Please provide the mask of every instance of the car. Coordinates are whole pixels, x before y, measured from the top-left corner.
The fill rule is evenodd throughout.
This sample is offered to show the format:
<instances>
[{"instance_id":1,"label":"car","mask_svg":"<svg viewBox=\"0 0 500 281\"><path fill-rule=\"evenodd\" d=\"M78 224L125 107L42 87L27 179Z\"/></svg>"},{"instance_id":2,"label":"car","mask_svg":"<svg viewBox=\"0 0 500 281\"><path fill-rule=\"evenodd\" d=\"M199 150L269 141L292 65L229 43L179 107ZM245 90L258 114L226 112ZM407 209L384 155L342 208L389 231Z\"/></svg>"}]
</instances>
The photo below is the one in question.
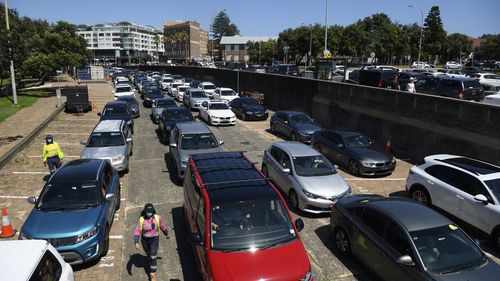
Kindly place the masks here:
<instances>
[{"instance_id":1,"label":"car","mask_svg":"<svg viewBox=\"0 0 500 281\"><path fill-rule=\"evenodd\" d=\"M477 79L458 77L457 78L447 77L420 77L415 83L415 88L418 93L422 93L441 96L465 100L474 100L479 101L483 99L484 95L484 89Z\"/></svg>"},{"instance_id":2,"label":"car","mask_svg":"<svg viewBox=\"0 0 500 281\"><path fill-rule=\"evenodd\" d=\"M500 93L496 94L492 94L484 97L486 98L483 99L484 104L499 106L500 106ZM500 89L497 89L497 92L500 91Z\"/></svg>"},{"instance_id":3,"label":"car","mask_svg":"<svg viewBox=\"0 0 500 281\"><path fill-rule=\"evenodd\" d=\"M182 86L184 86L184 83L178 82L174 82L170 84L168 88L168 94L173 97L175 97L175 92L177 87Z\"/></svg>"},{"instance_id":4,"label":"car","mask_svg":"<svg viewBox=\"0 0 500 281\"><path fill-rule=\"evenodd\" d=\"M248 67L248 71L252 71L258 73L266 73L266 67L262 65L249 65Z\"/></svg>"},{"instance_id":5,"label":"car","mask_svg":"<svg viewBox=\"0 0 500 281\"><path fill-rule=\"evenodd\" d=\"M122 174L128 173L129 169L129 158L133 153L133 144L132 135L128 126L123 120L105 120L98 123L91 133L87 141L82 141L81 144L85 146L81 154L81 158L92 158L108 160L114 168Z\"/></svg>"},{"instance_id":6,"label":"car","mask_svg":"<svg viewBox=\"0 0 500 281\"><path fill-rule=\"evenodd\" d=\"M390 197L386 198L379 195L365 194L347 196L338 200L332 210L330 217L330 224L333 234L335 249L338 253L344 256L353 256L369 269L373 273L382 280L396 280L400 281L411 280L439 281L450 280L497 280L500 273L500 266L486 256L471 238L453 222L434 210L423 205L405 198Z\"/></svg>"},{"instance_id":7,"label":"car","mask_svg":"<svg viewBox=\"0 0 500 281\"><path fill-rule=\"evenodd\" d=\"M464 66L462 64L454 61L447 61L445 65L445 69L460 69Z\"/></svg>"},{"instance_id":8,"label":"car","mask_svg":"<svg viewBox=\"0 0 500 281\"><path fill-rule=\"evenodd\" d=\"M127 103L129 107L133 118L139 118L140 116L140 109L138 101L132 96L119 96L118 98L117 96L117 101L123 101Z\"/></svg>"},{"instance_id":9,"label":"car","mask_svg":"<svg viewBox=\"0 0 500 281\"><path fill-rule=\"evenodd\" d=\"M210 99L205 93L203 90L196 88L189 88L184 92L183 103L185 106L191 110L199 109L201 103L210 101Z\"/></svg>"},{"instance_id":10,"label":"car","mask_svg":"<svg viewBox=\"0 0 500 281\"><path fill-rule=\"evenodd\" d=\"M187 86L177 86L177 87L174 92L174 96L177 101L182 102L184 98L184 92L191 87Z\"/></svg>"},{"instance_id":11,"label":"car","mask_svg":"<svg viewBox=\"0 0 500 281\"><path fill-rule=\"evenodd\" d=\"M114 101L106 103L102 111L96 114L101 117L99 121L108 120L121 120L125 121L130 128L133 135L134 132L134 122L131 110L127 102L121 101Z\"/></svg>"},{"instance_id":12,"label":"car","mask_svg":"<svg viewBox=\"0 0 500 281\"><path fill-rule=\"evenodd\" d=\"M118 174L108 161L100 159L77 159L68 162L60 168L48 179L38 197L29 197L28 201L35 205L23 225L19 234L19 240L39 239L48 241L61 255L68 264L78 264L87 263L107 255L109 248L109 234L113 222L115 211L120 208L120 183Z\"/></svg>"},{"instance_id":13,"label":"car","mask_svg":"<svg viewBox=\"0 0 500 281\"><path fill-rule=\"evenodd\" d=\"M192 88L198 88L198 87L201 82L200 80L192 80L189 86Z\"/></svg>"},{"instance_id":14,"label":"car","mask_svg":"<svg viewBox=\"0 0 500 281\"><path fill-rule=\"evenodd\" d=\"M277 66L277 68L274 73L278 74L294 76L299 76L299 70L297 65L293 64L281 64Z\"/></svg>"},{"instance_id":15,"label":"car","mask_svg":"<svg viewBox=\"0 0 500 281\"><path fill-rule=\"evenodd\" d=\"M473 78L479 81L480 82L489 82L500 83L500 75L493 73L475 73L468 76L471 78Z\"/></svg>"},{"instance_id":16,"label":"car","mask_svg":"<svg viewBox=\"0 0 500 281\"><path fill-rule=\"evenodd\" d=\"M157 124L162 113L162 112L165 108L176 107L177 107L177 105L173 98L167 98L163 97L165 98L159 98L154 100L152 104L152 109L151 114L150 116L154 124Z\"/></svg>"},{"instance_id":17,"label":"car","mask_svg":"<svg viewBox=\"0 0 500 281\"><path fill-rule=\"evenodd\" d=\"M125 77L125 74L120 74L124 76L116 76L116 78L114 80L114 85L115 87L119 85L129 85L130 82L128 78Z\"/></svg>"},{"instance_id":18,"label":"car","mask_svg":"<svg viewBox=\"0 0 500 281\"><path fill-rule=\"evenodd\" d=\"M216 88L217 88L213 83L209 82L201 82L198 86L198 88L204 91L204 92L209 98L213 98L213 94Z\"/></svg>"},{"instance_id":19,"label":"car","mask_svg":"<svg viewBox=\"0 0 500 281\"><path fill-rule=\"evenodd\" d=\"M171 84L172 82L173 84L173 79L169 77L164 77L161 82L161 86L162 90L168 90L168 88Z\"/></svg>"},{"instance_id":20,"label":"car","mask_svg":"<svg viewBox=\"0 0 500 281\"><path fill-rule=\"evenodd\" d=\"M406 180L406 189L409 193L411 198L422 203L439 208L490 236L497 247L500 248L500 167L481 161L461 156L444 154L426 156L423 163L412 167Z\"/></svg>"},{"instance_id":21,"label":"car","mask_svg":"<svg viewBox=\"0 0 500 281\"><path fill-rule=\"evenodd\" d=\"M168 108L165 108L160 116L158 124L158 128L160 137L160 142L164 144L168 144L170 137L170 133L177 123L178 122L190 122L195 120L191 112L187 109L183 107L172 107Z\"/></svg>"},{"instance_id":22,"label":"car","mask_svg":"<svg viewBox=\"0 0 500 281\"><path fill-rule=\"evenodd\" d=\"M193 155L189 158L186 178L184 182L184 198L183 207L189 241L193 247L196 263L201 274L207 280L236 280L240 281L267 280L298 280L309 281L313 280L309 258L299 234L305 224L299 217L294 221L282 197L274 187L245 156L242 152L221 152Z\"/></svg>"},{"instance_id":23,"label":"car","mask_svg":"<svg viewBox=\"0 0 500 281\"><path fill-rule=\"evenodd\" d=\"M2 259L0 262L0 270L3 280L18 280L22 281L41 280L45 280L40 278L45 276L47 280L70 281L74 281L74 275L72 267L68 264L51 244L44 240L30 240L18 241L12 240L10 241L4 241L0 242L0 251L2 254Z\"/></svg>"},{"instance_id":24,"label":"car","mask_svg":"<svg viewBox=\"0 0 500 281\"><path fill-rule=\"evenodd\" d=\"M328 159L334 163L347 168L351 174L356 176L377 175L386 175L390 174L395 170L396 164L396 160L393 155L375 146L372 140L359 132L348 130L325 129L316 132L313 134L311 143L314 149L325 155Z\"/></svg>"},{"instance_id":25,"label":"car","mask_svg":"<svg viewBox=\"0 0 500 281\"><path fill-rule=\"evenodd\" d=\"M184 85L190 87L191 87L191 82L194 80L191 78L184 78Z\"/></svg>"},{"instance_id":26,"label":"car","mask_svg":"<svg viewBox=\"0 0 500 281\"><path fill-rule=\"evenodd\" d=\"M480 80L480 83L483 87L484 88L484 92L485 98L489 95L500 94L500 81L498 82L481 82Z\"/></svg>"},{"instance_id":27,"label":"car","mask_svg":"<svg viewBox=\"0 0 500 281\"><path fill-rule=\"evenodd\" d=\"M461 77L465 78L467 76L460 71L462 70L454 69L450 69L448 70L444 73L450 77L455 78Z\"/></svg>"},{"instance_id":28,"label":"car","mask_svg":"<svg viewBox=\"0 0 500 281\"><path fill-rule=\"evenodd\" d=\"M160 89L156 88L149 90L144 94L143 106L151 109L152 105L156 99L160 99L165 98L164 94L163 93Z\"/></svg>"},{"instance_id":29,"label":"car","mask_svg":"<svg viewBox=\"0 0 500 281\"><path fill-rule=\"evenodd\" d=\"M236 117L229 107L225 102L219 101L204 101L199 108L199 117L204 120L211 125L235 125L236 121Z\"/></svg>"},{"instance_id":30,"label":"car","mask_svg":"<svg viewBox=\"0 0 500 281\"><path fill-rule=\"evenodd\" d=\"M172 75L173 82L176 83L184 83L184 77L180 75Z\"/></svg>"},{"instance_id":31,"label":"car","mask_svg":"<svg viewBox=\"0 0 500 281\"><path fill-rule=\"evenodd\" d=\"M247 120L267 120L269 114L266 108L259 103L256 99L249 97L238 97L240 98L233 99L230 103L231 109L235 114L238 117L242 120L246 121Z\"/></svg>"},{"instance_id":32,"label":"car","mask_svg":"<svg viewBox=\"0 0 500 281\"><path fill-rule=\"evenodd\" d=\"M432 66L426 62L420 62L417 61L413 62L413 63L411 67L413 69L421 69L432 68Z\"/></svg>"},{"instance_id":33,"label":"car","mask_svg":"<svg viewBox=\"0 0 500 281\"><path fill-rule=\"evenodd\" d=\"M314 120L306 114L302 112L296 111L278 111L270 118L270 128L271 132L281 134L287 137L293 141L298 141L306 143L310 143L311 139L313 133L321 129L321 128L318 124L314 123Z\"/></svg>"},{"instance_id":34,"label":"car","mask_svg":"<svg viewBox=\"0 0 500 281\"><path fill-rule=\"evenodd\" d=\"M130 96L135 97L135 93L131 86L127 84L126 85L118 84L113 92L114 96L115 101L116 100L121 96Z\"/></svg>"},{"instance_id":35,"label":"car","mask_svg":"<svg viewBox=\"0 0 500 281\"><path fill-rule=\"evenodd\" d=\"M140 91L141 99L144 99L144 95L150 91L157 90L162 90L158 88L157 84L153 82L147 81L148 82L143 82L141 86Z\"/></svg>"},{"instance_id":36,"label":"car","mask_svg":"<svg viewBox=\"0 0 500 281\"><path fill-rule=\"evenodd\" d=\"M239 97L236 92L230 88L226 88L220 87L222 88L216 88L214 92L213 91L212 99L218 101L222 101L228 104L233 100Z\"/></svg>"},{"instance_id":37,"label":"car","mask_svg":"<svg viewBox=\"0 0 500 281\"><path fill-rule=\"evenodd\" d=\"M190 155L199 153L216 152L222 151L222 147L223 141L218 141L210 129L205 124L198 122L178 122L171 131L169 143L169 151L175 167L178 179L183 179L186 169L187 162Z\"/></svg>"},{"instance_id":38,"label":"car","mask_svg":"<svg viewBox=\"0 0 500 281\"><path fill-rule=\"evenodd\" d=\"M283 194L288 196L291 208L295 210L301 210L310 213L318 214L323 213L329 213L333 204L341 197L351 194L351 189L342 176L337 172L335 168L321 153L302 143L296 142L273 142L269 148L264 151L262 162L262 173L273 181Z\"/></svg>"},{"instance_id":39,"label":"car","mask_svg":"<svg viewBox=\"0 0 500 281\"><path fill-rule=\"evenodd\" d=\"M359 72L358 83L361 85L365 85L375 87L387 88L391 88L393 78L399 75L398 71L391 70L391 69L388 70L373 68L369 69L361 70Z\"/></svg>"}]
</instances>

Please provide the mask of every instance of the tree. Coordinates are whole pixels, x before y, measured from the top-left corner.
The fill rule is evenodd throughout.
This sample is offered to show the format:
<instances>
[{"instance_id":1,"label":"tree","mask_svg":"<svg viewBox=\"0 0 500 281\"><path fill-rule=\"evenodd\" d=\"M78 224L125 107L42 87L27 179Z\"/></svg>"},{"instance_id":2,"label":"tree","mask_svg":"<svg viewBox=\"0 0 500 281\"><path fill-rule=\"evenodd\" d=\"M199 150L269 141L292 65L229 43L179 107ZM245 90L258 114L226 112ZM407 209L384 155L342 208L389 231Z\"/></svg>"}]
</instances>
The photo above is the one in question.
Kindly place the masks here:
<instances>
[{"instance_id":1,"label":"tree","mask_svg":"<svg viewBox=\"0 0 500 281\"><path fill-rule=\"evenodd\" d=\"M496 35L484 35L480 38L485 39L486 39L486 42L482 44L481 45L476 51L477 55L474 57L481 57L482 59L491 60L498 60L500 57L500 34Z\"/></svg>"},{"instance_id":2,"label":"tree","mask_svg":"<svg viewBox=\"0 0 500 281\"><path fill-rule=\"evenodd\" d=\"M274 57L278 55L277 42L276 40L271 39L267 41L257 42L249 41L247 43L249 59L251 62L256 63L267 64L271 62Z\"/></svg>"},{"instance_id":3,"label":"tree","mask_svg":"<svg viewBox=\"0 0 500 281\"><path fill-rule=\"evenodd\" d=\"M444 60L459 60L463 57L469 55L472 50L472 43L464 34L454 33L447 36L446 41L444 46L445 48Z\"/></svg>"},{"instance_id":4,"label":"tree","mask_svg":"<svg viewBox=\"0 0 500 281\"><path fill-rule=\"evenodd\" d=\"M210 27L210 29L213 38L219 38L219 39L223 36L232 36L237 35L239 34L239 30L235 24L231 22L230 18L225 11L220 11L215 17Z\"/></svg>"},{"instance_id":5,"label":"tree","mask_svg":"<svg viewBox=\"0 0 500 281\"><path fill-rule=\"evenodd\" d=\"M440 15L440 11L438 6L433 6L425 20L424 27L425 27L424 36L424 42L422 47L427 56L431 59L435 56L443 56L445 50L444 46L446 41L446 35Z\"/></svg>"}]
</instances>

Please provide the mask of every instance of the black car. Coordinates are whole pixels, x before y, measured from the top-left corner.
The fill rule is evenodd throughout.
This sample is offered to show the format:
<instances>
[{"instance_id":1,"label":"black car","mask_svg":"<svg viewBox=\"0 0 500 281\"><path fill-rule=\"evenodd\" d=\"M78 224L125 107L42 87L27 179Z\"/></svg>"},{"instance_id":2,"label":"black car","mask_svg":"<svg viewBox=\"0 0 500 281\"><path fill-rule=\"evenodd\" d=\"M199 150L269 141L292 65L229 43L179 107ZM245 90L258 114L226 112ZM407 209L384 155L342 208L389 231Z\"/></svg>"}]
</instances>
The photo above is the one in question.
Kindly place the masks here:
<instances>
[{"instance_id":1,"label":"black car","mask_svg":"<svg viewBox=\"0 0 500 281\"><path fill-rule=\"evenodd\" d=\"M366 136L358 132L346 130L336 130L326 129L314 133L312 137L312 146L334 163L347 168L352 175L384 175L391 174L394 170L396 166L396 159L390 154L374 146L373 142Z\"/></svg>"},{"instance_id":2,"label":"black car","mask_svg":"<svg viewBox=\"0 0 500 281\"><path fill-rule=\"evenodd\" d=\"M473 73L485 72L479 67L475 67L470 66L462 68L462 72L466 75L475 74Z\"/></svg>"},{"instance_id":3,"label":"black car","mask_svg":"<svg viewBox=\"0 0 500 281\"><path fill-rule=\"evenodd\" d=\"M198 87L201 82L201 80L192 80L190 83L190 87L193 88L198 88Z\"/></svg>"},{"instance_id":4,"label":"black car","mask_svg":"<svg viewBox=\"0 0 500 281\"><path fill-rule=\"evenodd\" d=\"M156 83L155 82L147 81L143 81L142 84L142 88L141 86L140 91L141 99L144 99L144 95L149 91L157 89L160 89Z\"/></svg>"},{"instance_id":5,"label":"black car","mask_svg":"<svg viewBox=\"0 0 500 281\"><path fill-rule=\"evenodd\" d=\"M124 120L130 127L132 134L134 133L134 122L131 110L127 102L123 101L111 101L106 104L101 112L96 114L100 117L100 121L105 120Z\"/></svg>"},{"instance_id":6,"label":"black car","mask_svg":"<svg viewBox=\"0 0 500 281\"><path fill-rule=\"evenodd\" d=\"M358 82L361 85L366 85L374 87L391 88L392 79L399 74L397 71L384 69L377 69L371 68L373 69L364 69L359 71Z\"/></svg>"},{"instance_id":7,"label":"black car","mask_svg":"<svg viewBox=\"0 0 500 281\"><path fill-rule=\"evenodd\" d=\"M196 121L189 109L182 107L172 107L170 108L165 108L162 113L159 119L158 126L160 138L160 142L164 144L168 144L169 142L171 129L173 129L178 122L183 122Z\"/></svg>"},{"instance_id":8,"label":"black car","mask_svg":"<svg viewBox=\"0 0 500 281\"><path fill-rule=\"evenodd\" d=\"M476 80L471 78L455 77L457 78L447 77L421 77L416 81L415 86L417 92L459 99L466 100L474 100L478 101L484 99L484 87Z\"/></svg>"},{"instance_id":9,"label":"black car","mask_svg":"<svg viewBox=\"0 0 500 281\"><path fill-rule=\"evenodd\" d=\"M275 133L279 133L285 136L289 137L289 139L293 141L297 141L305 143L309 143L311 140L311 136L317 131L321 130L321 128L318 124L314 123L314 120L306 114L302 112L294 111L278 111L271 117L270 124L270 128L271 132Z\"/></svg>"},{"instance_id":10,"label":"black car","mask_svg":"<svg viewBox=\"0 0 500 281\"><path fill-rule=\"evenodd\" d=\"M294 76L299 76L299 70L297 65L293 64L279 64L277 68L274 73L278 74Z\"/></svg>"},{"instance_id":11,"label":"black car","mask_svg":"<svg viewBox=\"0 0 500 281\"><path fill-rule=\"evenodd\" d=\"M164 95L161 89L157 88L150 89L144 94L144 98L143 103L144 107L148 107L148 108L152 107L152 103L153 103L155 99L164 98Z\"/></svg>"},{"instance_id":12,"label":"black car","mask_svg":"<svg viewBox=\"0 0 500 281\"><path fill-rule=\"evenodd\" d=\"M423 205L404 198L387 198L377 195L354 195L340 198L332 209L330 220L333 233L335 249L341 254L354 256L372 272L383 280L395 280L399 281L412 280L473 280L482 281L497 280L500 273L500 266L485 255L473 240L469 237L454 223L439 213Z\"/></svg>"},{"instance_id":13,"label":"black car","mask_svg":"<svg viewBox=\"0 0 500 281\"><path fill-rule=\"evenodd\" d=\"M119 96L118 98L117 96L117 101L122 101L127 102L131 111L133 117L136 118L140 117L140 113L139 104L135 97L131 96Z\"/></svg>"},{"instance_id":14,"label":"black car","mask_svg":"<svg viewBox=\"0 0 500 281\"><path fill-rule=\"evenodd\" d=\"M230 103L231 109L239 119L244 120L267 120L268 116L268 113L265 107L260 104L256 99L249 97L242 97L234 99Z\"/></svg>"}]
</instances>

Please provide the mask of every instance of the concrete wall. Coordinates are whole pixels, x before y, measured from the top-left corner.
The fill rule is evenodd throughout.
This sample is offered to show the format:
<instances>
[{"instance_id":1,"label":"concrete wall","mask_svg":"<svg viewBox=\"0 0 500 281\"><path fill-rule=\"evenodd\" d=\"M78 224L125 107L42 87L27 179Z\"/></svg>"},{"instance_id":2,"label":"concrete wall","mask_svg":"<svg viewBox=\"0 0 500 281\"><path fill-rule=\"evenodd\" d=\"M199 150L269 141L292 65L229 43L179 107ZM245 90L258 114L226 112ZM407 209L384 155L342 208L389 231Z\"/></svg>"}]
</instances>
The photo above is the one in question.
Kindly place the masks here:
<instances>
[{"instance_id":1,"label":"concrete wall","mask_svg":"<svg viewBox=\"0 0 500 281\"><path fill-rule=\"evenodd\" d=\"M147 69L163 70L172 73L207 81L242 91L257 91L265 94L265 102L267 107L273 110L286 109L295 109L303 111L314 117L323 127L356 129L377 140L382 146L387 140L391 140L396 156L407 157L417 161L430 154L443 153L457 154L471 157L500 165L500 108L483 104L421 94L412 94L386 89L310 79L250 72L190 67L174 67L152 68Z\"/></svg>"}]
</instances>

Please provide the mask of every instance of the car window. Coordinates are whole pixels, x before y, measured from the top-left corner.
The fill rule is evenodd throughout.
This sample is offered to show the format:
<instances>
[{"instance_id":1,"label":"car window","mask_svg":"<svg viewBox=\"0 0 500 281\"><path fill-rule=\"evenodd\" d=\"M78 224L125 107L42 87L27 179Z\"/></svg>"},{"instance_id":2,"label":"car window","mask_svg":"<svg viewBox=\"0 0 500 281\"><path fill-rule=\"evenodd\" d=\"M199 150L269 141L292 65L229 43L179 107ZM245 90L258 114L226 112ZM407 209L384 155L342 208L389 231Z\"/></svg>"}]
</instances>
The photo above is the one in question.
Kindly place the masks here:
<instances>
[{"instance_id":1,"label":"car window","mask_svg":"<svg viewBox=\"0 0 500 281\"><path fill-rule=\"evenodd\" d=\"M110 166L106 163L103 174L103 192L104 194L103 198L104 198L107 192L108 187L111 185L112 174L112 170Z\"/></svg>"},{"instance_id":2,"label":"car window","mask_svg":"<svg viewBox=\"0 0 500 281\"><path fill-rule=\"evenodd\" d=\"M55 281L60 279L62 272L62 267L58 260L54 256L51 252L47 250L44 255L41 259L33 273L28 281L38 281L53 280Z\"/></svg>"},{"instance_id":3,"label":"car window","mask_svg":"<svg viewBox=\"0 0 500 281\"><path fill-rule=\"evenodd\" d=\"M214 135L211 133L206 133L202 134L185 134L181 136L180 144L180 148L183 149L188 150L205 149L214 148L218 146L218 144L216 140Z\"/></svg>"},{"instance_id":4,"label":"car window","mask_svg":"<svg viewBox=\"0 0 500 281\"><path fill-rule=\"evenodd\" d=\"M87 147L99 147L120 146L125 145L125 143L123 137L122 132L118 131L116 132L93 132L89 138L89 140L87 143Z\"/></svg>"},{"instance_id":5,"label":"car window","mask_svg":"<svg viewBox=\"0 0 500 281\"><path fill-rule=\"evenodd\" d=\"M361 135L355 135L345 136L344 139L347 147L356 148L358 148L367 147L371 145L371 141L366 136L359 134Z\"/></svg>"},{"instance_id":6,"label":"car window","mask_svg":"<svg viewBox=\"0 0 500 281\"><path fill-rule=\"evenodd\" d=\"M211 104L207 104L209 105L209 109L212 110L228 110L229 108L226 103L209 103Z\"/></svg>"},{"instance_id":7,"label":"car window","mask_svg":"<svg viewBox=\"0 0 500 281\"><path fill-rule=\"evenodd\" d=\"M322 155L315 155L312 156L293 157L293 164L296 175L307 177L312 176L322 176L331 175L336 173L335 169L331 163Z\"/></svg>"},{"instance_id":8,"label":"car window","mask_svg":"<svg viewBox=\"0 0 500 281\"><path fill-rule=\"evenodd\" d=\"M398 225L393 221L389 219L389 223L385 232L384 239L393 249L401 255L411 255L411 250L410 245L399 225Z\"/></svg>"},{"instance_id":9,"label":"car window","mask_svg":"<svg viewBox=\"0 0 500 281\"><path fill-rule=\"evenodd\" d=\"M204 197L201 196L198 205L196 219L199 232L200 233L202 238L204 237L204 235L206 227L205 206L205 202Z\"/></svg>"},{"instance_id":10,"label":"car window","mask_svg":"<svg viewBox=\"0 0 500 281\"><path fill-rule=\"evenodd\" d=\"M114 107L105 107L102 114L104 116L110 116L125 115L129 114L128 110L128 106L116 106Z\"/></svg>"},{"instance_id":11,"label":"car window","mask_svg":"<svg viewBox=\"0 0 500 281\"><path fill-rule=\"evenodd\" d=\"M101 190L97 187L96 182L90 182L86 183L48 183L44 188L37 203L37 207L41 210L46 210L48 211L56 209L74 209L84 207L91 207L98 204Z\"/></svg>"},{"instance_id":12,"label":"car window","mask_svg":"<svg viewBox=\"0 0 500 281\"><path fill-rule=\"evenodd\" d=\"M455 169L440 165L434 165L425 169L425 172L434 177L450 185L455 186L457 185L458 177L460 176Z\"/></svg>"},{"instance_id":13,"label":"car window","mask_svg":"<svg viewBox=\"0 0 500 281\"><path fill-rule=\"evenodd\" d=\"M495 179L491 180L485 181L485 183L496 198L498 200L500 200L500 179Z\"/></svg>"},{"instance_id":14,"label":"car window","mask_svg":"<svg viewBox=\"0 0 500 281\"><path fill-rule=\"evenodd\" d=\"M388 219L384 214L378 211L371 208L365 207L365 209L363 213L360 218L364 225L365 225L375 233L381 237L382 238L383 237L386 226L389 220Z\"/></svg>"},{"instance_id":15,"label":"car window","mask_svg":"<svg viewBox=\"0 0 500 281\"><path fill-rule=\"evenodd\" d=\"M304 114L295 114L290 116L290 121L295 124L304 124L311 123L313 122L311 118L308 115Z\"/></svg>"}]
</instances>

